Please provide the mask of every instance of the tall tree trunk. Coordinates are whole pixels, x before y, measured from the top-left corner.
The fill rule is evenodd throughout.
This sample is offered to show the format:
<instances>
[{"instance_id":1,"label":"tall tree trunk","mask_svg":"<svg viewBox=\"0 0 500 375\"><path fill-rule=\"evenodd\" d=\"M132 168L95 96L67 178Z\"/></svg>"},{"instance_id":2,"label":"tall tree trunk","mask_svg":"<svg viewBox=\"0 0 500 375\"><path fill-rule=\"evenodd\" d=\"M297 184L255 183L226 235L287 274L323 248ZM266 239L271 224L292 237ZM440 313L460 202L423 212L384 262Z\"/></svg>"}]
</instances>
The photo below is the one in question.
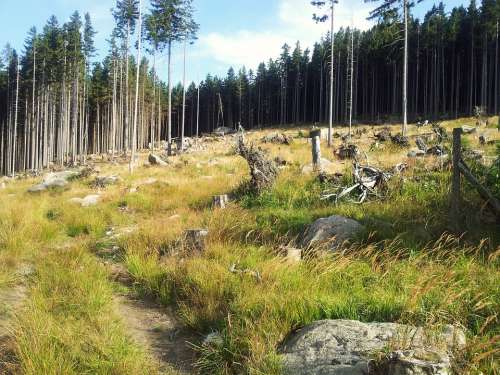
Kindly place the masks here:
<instances>
[{"instance_id":1,"label":"tall tree trunk","mask_svg":"<svg viewBox=\"0 0 500 375\"><path fill-rule=\"evenodd\" d=\"M167 138L168 148L169 154L171 150L172 136L172 98L171 75L171 54L172 40L169 40L168 45L168 113L167 134Z\"/></svg>"},{"instance_id":2,"label":"tall tree trunk","mask_svg":"<svg viewBox=\"0 0 500 375\"><path fill-rule=\"evenodd\" d=\"M334 88L334 9L335 1L331 1L331 23L330 27L331 39L331 44L330 49L331 47L330 70L330 94L329 121L328 142L328 146L332 148L333 142L332 144L333 138L333 110Z\"/></svg>"},{"instance_id":3,"label":"tall tree trunk","mask_svg":"<svg viewBox=\"0 0 500 375\"><path fill-rule=\"evenodd\" d=\"M132 139L131 157L130 158L129 169L130 173L133 173L135 164L135 157L137 146L137 132L138 110L138 106L139 88L141 56L142 26L142 0L139 0L139 10L138 33L138 46L136 68L136 74L135 97L134 120L133 124Z\"/></svg>"},{"instance_id":4,"label":"tall tree trunk","mask_svg":"<svg viewBox=\"0 0 500 375\"><path fill-rule=\"evenodd\" d=\"M15 174L15 169L16 155L17 125L18 121L19 93L20 68L20 58L18 55L17 66L16 91L15 105L14 124L13 131L12 154L12 176L16 175Z\"/></svg>"},{"instance_id":5,"label":"tall tree trunk","mask_svg":"<svg viewBox=\"0 0 500 375\"><path fill-rule=\"evenodd\" d=\"M404 0L403 4L404 8L405 37L404 44L404 63L403 86L403 122L402 133L404 137L407 132L408 121L407 110L407 101L408 69L408 15L409 9L408 0Z\"/></svg>"},{"instance_id":6,"label":"tall tree trunk","mask_svg":"<svg viewBox=\"0 0 500 375\"><path fill-rule=\"evenodd\" d=\"M185 123L186 97L186 52L187 40L187 36L184 37L183 54L183 87L182 116L181 133L180 146L182 152L184 149Z\"/></svg>"}]
</instances>

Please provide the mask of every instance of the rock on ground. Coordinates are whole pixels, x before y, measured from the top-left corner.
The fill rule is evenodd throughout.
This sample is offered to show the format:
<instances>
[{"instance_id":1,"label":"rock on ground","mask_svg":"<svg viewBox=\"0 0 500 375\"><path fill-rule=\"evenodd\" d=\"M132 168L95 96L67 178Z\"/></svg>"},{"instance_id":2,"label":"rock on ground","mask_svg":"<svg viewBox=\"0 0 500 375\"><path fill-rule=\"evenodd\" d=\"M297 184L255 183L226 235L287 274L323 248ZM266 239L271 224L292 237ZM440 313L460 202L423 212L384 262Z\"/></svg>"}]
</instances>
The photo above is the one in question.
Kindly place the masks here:
<instances>
[{"instance_id":1,"label":"rock on ground","mask_svg":"<svg viewBox=\"0 0 500 375\"><path fill-rule=\"evenodd\" d=\"M451 375L451 351L465 347L465 335L460 329L447 325L439 332L432 332L411 326L392 323L365 323L347 320L324 320L315 322L293 334L285 341L281 349L286 375L365 375L371 374L398 375Z\"/></svg>"},{"instance_id":2,"label":"rock on ground","mask_svg":"<svg viewBox=\"0 0 500 375\"><path fill-rule=\"evenodd\" d=\"M148 158L149 163L152 165L166 166L168 163L165 161L159 156L154 154L150 154Z\"/></svg>"},{"instance_id":3,"label":"rock on ground","mask_svg":"<svg viewBox=\"0 0 500 375\"><path fill-rule=\"evenodd\" d=\"M63 187L67 185L70 179L78 177L81 173L79 171L71 170L66 170L68 171L54 172L46 174L42 183L35 185L28 189L28 192L35 193L44 191L53 188L59 187Z\"/></svg>"},{"instance_id":4,"label":"rock on ground","mask_svg":"<svg viewBox=\"0 0 500 375\"><path fill-rule=\"evenodd\" d=\"M327 244L329 249L336 250L345 242L354 238L357 234L365 229L365 227L355 220L341 216L336 215L325 218L321 218L312 223L305 231L300 242L302 248L308 248L315 245Z\"/></svg>"},{"instance_id":5,"label":"rock on ground","mask_svg":"<svg viewBox=\"0 0 500 375\"><path fill-rule=\"evenodd\" d=\"M79 204L83 207L88 207L97 205L100 199L100 195L89 195L83 198L74 198L70 199L70 202L73 203Z\"/></svg>"}]
</instances>

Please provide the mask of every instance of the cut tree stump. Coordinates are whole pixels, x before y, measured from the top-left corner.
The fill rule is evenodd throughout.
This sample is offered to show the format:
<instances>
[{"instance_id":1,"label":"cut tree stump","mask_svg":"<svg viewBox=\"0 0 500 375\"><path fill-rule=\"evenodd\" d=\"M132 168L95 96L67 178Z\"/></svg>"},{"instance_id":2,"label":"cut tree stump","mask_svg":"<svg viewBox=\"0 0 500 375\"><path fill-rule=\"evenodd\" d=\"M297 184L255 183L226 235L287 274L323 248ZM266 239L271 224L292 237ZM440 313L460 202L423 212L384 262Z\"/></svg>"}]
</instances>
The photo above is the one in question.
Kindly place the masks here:
<instances>
[{"instance_id":1,"label":"cut tree stump","mask_svg":"<svg viewBox=\"0 0 500 375\"><path fill-rule=\"evenodd\" d=\"M206 229L190 229L185 231L184 235L185 243L185 247L191 251L198 252L204 252L206 245L206 239L208 235L209 231Z\"/></svg>"},{"instance_id":2,"label":"cut tree stump","mask_svg":"<svg viewBox=\"0 0 500 375\"><path fill-rule=\"evenodd\" d=\"M227 204L229 203L229 199L228 195L217 195L213 197L213 200L212 204L213 208L225 209Z\"/></svg>"},{"instance_id":3,"label":"cut tree stump","mask_svg":"<svg viewBox=\"0 0 500 375\"><path fill-rule=\"evenodd\" d=\"M310 132L310 136L312 140L312 159L313 169L317 171L321 170L321 147L320 138L321 132L318 128L317 130L313 130Z\"/></svg>"}]
</instances>

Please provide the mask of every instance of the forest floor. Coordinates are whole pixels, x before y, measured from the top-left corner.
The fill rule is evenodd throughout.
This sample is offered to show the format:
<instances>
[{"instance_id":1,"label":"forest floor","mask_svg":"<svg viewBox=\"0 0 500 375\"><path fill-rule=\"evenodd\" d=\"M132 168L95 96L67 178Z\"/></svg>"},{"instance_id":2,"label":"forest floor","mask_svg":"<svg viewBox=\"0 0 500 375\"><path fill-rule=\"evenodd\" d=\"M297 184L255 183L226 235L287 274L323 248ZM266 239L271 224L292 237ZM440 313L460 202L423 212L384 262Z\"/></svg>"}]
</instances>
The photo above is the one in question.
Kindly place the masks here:
<instances>
[{"instance_id":1,"label":"forest floor","mask_svg":"<svg viewBox=\"0 0 500 375\"><path fill-rule=\"evenodd\" d=\"M365 152L368 164L387 170L404 161L410 166L403 175L391 179L386 197L359 204L319 200L321 193L332 186L319 182L314 174L303 173L303 167L312 161L306 125L299 127L247 132L246 139L259 145L271 155L288 161L274 186L259 197L240 188L248 178L248 164L234 152L235 137L204 139L202 150L173 157L167 166L149 166L146 153L140 153L140 165L131 176L125 160L112 163L96 156L88 161L102 176L119 175L118 183L100 189L92 184L95 175L72 181L68 187L30 195L26 190L41 179L31 178L8 181L0 196L0 372L16 374L164 374L188 373L227 374L233 373L278 374L282 372L278 346L291 331L319 319L347 319L400 322L428 326L451 323L466 329L469 346L457 359L458 372L498 374L500 290L500 235L497 223L491 221L478 194L469 186L464 185L464 234L458 238L448 234L450 171L435 157L407 158L408 149L386 144L373 148L373 133L379 127L356 126L353 142ZM305 227L316 219L336 214L352 217L368 228L346 251L291 264L282 257L280 247L292 243ZM201 254L190 254L178 243L185 229L208 228L207 248ZM463 137L465 147L482 150L487 160L493 160L496 145L479 146L478 134L487 134L489 139L500 141L500 134L493 126ZM323 141L323 157L332 161L327 171L343 173L342 182L347 185L352 179L352 160L338 160ZM289 146L261 142L262 137L280 131L295 138ZM96 206L82 208L69 200L95 193L101 196ZM213 195L230 194L232 201L225 210L211 208ZM453 127L474 124L473 118L441 123L450 132ZM229 271L233 267L258 271L260 278ZM411 135L428 133L431 129L411 127ZM333 131L346 134L346 127L336 127ZM400 131L398 125L391 125L393 135ZM335 149L342 140L335 138Z\"/></svg>"}]
</instances>

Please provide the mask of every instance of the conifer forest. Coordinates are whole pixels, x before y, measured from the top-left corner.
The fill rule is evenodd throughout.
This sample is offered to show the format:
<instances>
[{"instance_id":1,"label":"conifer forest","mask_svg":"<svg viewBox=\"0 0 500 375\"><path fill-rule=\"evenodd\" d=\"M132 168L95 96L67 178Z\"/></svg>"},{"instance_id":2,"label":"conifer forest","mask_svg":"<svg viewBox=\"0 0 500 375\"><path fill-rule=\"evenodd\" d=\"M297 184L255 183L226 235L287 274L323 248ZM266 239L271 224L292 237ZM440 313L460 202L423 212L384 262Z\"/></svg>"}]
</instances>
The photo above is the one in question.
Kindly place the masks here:
<instances>
[{"instance_id":1,"label":"conifer forest","mask_svg":"<svg viewBox=\"0 0 500 375\"><path fill-rule=\"evenodd\" d=\"M118 2L114 12L116 27L109 39L109 50L102 62L94 62L94 30L90 16L75 12L65 23L51 16L42 30L29 29L24 46L19 52L6 44L1 55L0 76L0 172L4 174L45 168L51 163L72 164L82 161L89 154L129 152L185 135L189 136L209 132L222 125L234 128L239 124L248 129L277 125L328 122L330 99L331 36L328 32L311 50L302 48L299 41L294 46L283 45L281 54L261 63L256 70L230 68L224 78L208 74L200 84L164 82L158 78L158 70L169 68L156 64L156 57L170 52L173 44L195 41L198 26L194 20L192 1L178 2L152 1L150 13L138 16L138 1L124 0ZM410 120L454 118L473 114L479 106L492 115L498 113L500 104L499 49L499 6L496 0L486 0L479 4L472 0L469 6L447 9L444 2L432 6L423 19L408 18L408 115ZM351 105L356 120L373 123L399 119L402 115L402 97L404 56L400 41L404 38L397 9L388 9L379 14L377 24L367 31L342 29L335 33L333 55L333 121L337 124L347 124ZM152 59L137 51L137 40L130 40L136 28L141 28L142 47ZM225 112L223 119L218 115L222 104Z\"/></svg>"}]
</instances>

